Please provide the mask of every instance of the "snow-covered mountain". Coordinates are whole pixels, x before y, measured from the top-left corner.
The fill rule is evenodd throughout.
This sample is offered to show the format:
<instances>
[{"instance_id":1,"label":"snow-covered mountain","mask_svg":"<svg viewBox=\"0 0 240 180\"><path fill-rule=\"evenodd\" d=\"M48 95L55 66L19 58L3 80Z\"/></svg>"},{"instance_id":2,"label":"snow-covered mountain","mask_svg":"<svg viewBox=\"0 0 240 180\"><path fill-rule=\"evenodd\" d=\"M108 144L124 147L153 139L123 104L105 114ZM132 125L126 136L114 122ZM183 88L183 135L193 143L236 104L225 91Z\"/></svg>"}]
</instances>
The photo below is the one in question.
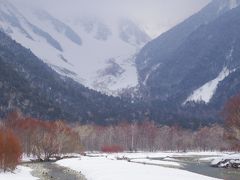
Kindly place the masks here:
<instances>
[{"instance_id":1,"label":"snow-covered mountain","mask_svg":"<svg viewBox=\"0 0 240 180\"><path fill-rule=\"evenodd\" d=\"M143 110L138 112L130 100L123 98L108 96L85 87L69 78L61 76L38 58L30 51L17 43L4 33L0 31L0 114L0 118L5 117L10 112L16 109L16 108L22 111L26 116L30 116L42 119L50 120L61 119L68 121L91 122L101 124L113 122L124 119L129 120L136 116L139 119L144 116L140 113L145 111Z\"/></svg>"},{"instance_id":2,"label":"snow-covered mountain","mask_svg":"<svg viewBox=\"0 0 240 180\"><path fill-rule=\"evenodd\" d=\"M118 91L125 88L135 87L138 83L137 74L135 66L135 55L143 45L145 45L150 39L148 35L132 20L125 18L112 19L106 20L99 17L89 15L86 17L80 15L76 15L69 18L53 15L45 10L31 7L26 7L17 6L9 1L5 0L0 0L0 28L12 38L30 50L60 74L70 77L84 85L93 89L110 94L114 94Z\"/></svg>"},{"instance_id":3,"label":"snow-covered mountain","mask_svg":"<svg viewBox=\"0 0 240 180\"><path fill-rule=\"evenodd\" d=\"M215 93L220 82L227 78L231 73L235 71L239 64L239 60L236 56L239 35L235 33L238 23L237 19L240 1L238 0L214 0L199 12L147 44L139 53L136 60L142 92L151 99L167 100L174 99L181 104L185 104L188 102L200 102L209 103ZM235 23L231 18L235 19Z\"/></svg>"},{"instance_id":4,"label":"snow-covered mountain","mask_svg":"<svg viewBox=\"0 0 240 180\"><path fill-rule=\"evenodd\" d=\"M201 123L214 122L221 119L220 112L228 100L232 97L240 93L240 63L239 59L240 55L240 1L224 0L214 0L200 11L173 28L145 45L137 56L136 61L139 77L141 94L147 103L152 105L151 119L158 119L162 114L167 113L171 116L176 115L181 121L185 120L189 122L196 120Z\"/></svg>"}]
</instances>

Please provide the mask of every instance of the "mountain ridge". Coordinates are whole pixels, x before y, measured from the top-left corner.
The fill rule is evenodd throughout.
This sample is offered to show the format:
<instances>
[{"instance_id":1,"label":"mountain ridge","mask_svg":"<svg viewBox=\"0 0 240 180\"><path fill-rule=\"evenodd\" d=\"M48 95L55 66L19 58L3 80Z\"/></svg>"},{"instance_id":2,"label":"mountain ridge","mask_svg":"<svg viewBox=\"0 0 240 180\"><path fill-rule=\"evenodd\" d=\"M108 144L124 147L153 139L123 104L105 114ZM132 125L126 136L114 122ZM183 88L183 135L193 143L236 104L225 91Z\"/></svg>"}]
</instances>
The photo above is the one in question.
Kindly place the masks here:
<instances>
[{"instance_id":1,"label":"mountain ridge","mask_svg":"<svg viewBox=\"0 0 240 180\"><path fill-rule=\"evenodd\" d=\"M240 31L239 21L240 13L239 1L236 1L235 7L231 5L230 1L226 0L218 1L214 0L202 10L146 45L137 56L136 62L139 76L141 93L146 102L155 102L158 104L168 103L174 109L179 112L179 116L183 115L184 119L193 118L200 118L209 119L209 121L220 119L219 113L228 99L240 91L236 75L239 70L239 48L240 39L238 31ZM232 88L228 91L226 84ZM159 113L153 117L156 118ZM231 86L230 82L234 83Z\"/></svg>"},{"instance_id":2,"label":"mountain ridge","mask_svg":"<svg viewBox=\"0 0 240 180\"><path fill-rule=\"evenodd\" d=\"M99 18L92 16L83 19L83 18L76 16L71 17L71 20L65 20L44 10L30 7L17 7L9 1L4 1L0 6L0 13L3 18L0 18L0 25L1 29L15 40L20 43L25 47L31 49L33 53L58 72L59 74L67 76L88 87L107 94L113 95L117 95L121 89L134 87L138 85L136 69L134 63L134 55L150 38L135 22L130 19L121 18L112 22L107 22ZM99 72L108 68L108 61L113 60L125 71L115 76L111 74L106 74L99 79ZM101 86L106 86L103 90ZM94 53L90 52L94 49Z\"/></svg>"},{"instance_id":3,"label":"mountain ridge","mask_svg":"<svg viewBox=\"0 0 240 180\"><path fill-rule=\"evenodd\" d=\"M25 48L0 31L0 82L0 92L2 95L0 99L1 118L5 115L16 108L19 108L24 114L35 117L48 120L60 119L64 119L68 121L75 121L83 123L89 122L101 124L110 123L115 123L123 119L129 120L136 116L136 117L140 117L141 111L134 112L129 100L108 96L102 94L85 87L67 77L61 76L35 56L31 51Z\"/></svg>"}]
</instances>

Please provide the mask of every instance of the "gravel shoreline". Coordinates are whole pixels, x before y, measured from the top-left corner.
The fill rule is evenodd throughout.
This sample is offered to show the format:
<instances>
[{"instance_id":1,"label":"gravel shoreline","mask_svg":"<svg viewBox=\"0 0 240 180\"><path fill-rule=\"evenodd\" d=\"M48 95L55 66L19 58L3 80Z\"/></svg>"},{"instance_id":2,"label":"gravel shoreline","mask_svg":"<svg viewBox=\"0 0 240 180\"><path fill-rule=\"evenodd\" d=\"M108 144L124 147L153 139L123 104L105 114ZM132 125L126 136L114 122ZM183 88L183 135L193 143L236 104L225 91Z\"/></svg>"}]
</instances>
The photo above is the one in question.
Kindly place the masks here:
<instances>
[{"instance_id":1,"label":"gravel shoreline","mask_svg":"<svg viewBox=\"0 0 240 180\"><path fill-rule=\"evenodd\" d=\"M30 173L34 176L40 179L41 180L88 180L80 173L82 172L78 172L65 167L60 166L53 162L42 162L40 163L24 163L23 166L25 166L29 167L34 170Z\"/></svg>"}]
</instances>

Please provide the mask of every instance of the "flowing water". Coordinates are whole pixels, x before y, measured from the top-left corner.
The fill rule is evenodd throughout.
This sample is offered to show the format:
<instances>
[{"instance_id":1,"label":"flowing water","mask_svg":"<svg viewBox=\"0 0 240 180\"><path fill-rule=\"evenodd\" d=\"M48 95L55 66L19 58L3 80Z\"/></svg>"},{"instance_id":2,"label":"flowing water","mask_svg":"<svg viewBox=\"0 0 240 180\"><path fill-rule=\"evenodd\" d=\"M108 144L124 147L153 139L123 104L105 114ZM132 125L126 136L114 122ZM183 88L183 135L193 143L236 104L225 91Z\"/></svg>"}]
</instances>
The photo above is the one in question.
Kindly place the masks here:
<instances>
[{"instance_id":1,"label":"flowing water","mask_svg":"<svg viewBox=\"0 0 240 180\"><path fill-rule=\"evenodd\" d=\"M174 162L177 162L181 164L181 167L178 168L199 174L201 174L207 176L221 179L226 180L240 180L240 169L226 168L215 168L210 166L210 162L205 162L198 160L201 158L207 157L205 156L188 156L180 157L181 156L173 158L177 160ZM160 160L159 158L154 158L155 160L159 159Z\"/></svg>"}]
</instances>

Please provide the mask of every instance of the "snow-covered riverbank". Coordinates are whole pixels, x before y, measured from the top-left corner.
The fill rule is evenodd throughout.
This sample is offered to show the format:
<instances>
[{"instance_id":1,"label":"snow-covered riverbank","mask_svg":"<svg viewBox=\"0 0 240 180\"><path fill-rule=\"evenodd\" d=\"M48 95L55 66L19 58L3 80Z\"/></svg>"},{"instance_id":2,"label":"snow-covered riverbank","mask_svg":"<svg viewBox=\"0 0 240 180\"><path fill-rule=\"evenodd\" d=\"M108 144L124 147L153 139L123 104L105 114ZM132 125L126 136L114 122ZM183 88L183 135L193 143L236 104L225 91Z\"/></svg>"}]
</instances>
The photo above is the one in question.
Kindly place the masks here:
<instances>
[{"instance_id":1,"label":"snow-covered riverbank","mask_svg":"<svg viewBox=\"0 0 240 180\"><path fill-rule=\"evenodd\" d=\"M31 175L31 173L32 169L27 167L22 166L18 166L16 170L13 172L5 172L7 173L0 172L0 179L3 180L36 180L39 179Z\"/></svg>"},{"instance_id":2,"label":"snow-covered riverbank","mask_svg":"<svg viewBox=\"0 0 240 180\"><path fill-rule=\"evenodd\" d=\"M123 180L121 179L130 180L135 179L140 180L144 180L148 179L155 180L163 179L176 180L176 179L181 180L215 180L216 178L206 176L198 174L175 168L169 168L163 166L181 166L174 157L178 155L181 156L183 155L188 156L199 153L142 153L120 153L118 154L89 154L89 156L82 156L81 158L67 159L58 161L57 164L74 170L83 173L88 180ZM214 156L218 153L208 153L209 157L210 155ZM160 158L163 160L151 160L151 158ZM207 155L207 153L200 153L203 155Z\"/></svg>"},{"instance_id":3,"label":"snow-covered riverbank","mask_svg":"<svg viewBox=\"0 0 240 180\"><path fill-rule=\"evenodd\" d=\"M123 180L133 180L131 179L144 180L148 179L155 180L163 179L176 180L193 180L208 180L223 179L238 180L240 173L233 168L227 169L210 167L211 161L212 164L231 159L231 160L238 161L240 156L239 154L219 152L190 152L186 153L176 152L147 152L129 153L115 153L111 154L103 153L86 153L87 156L75 155L76 158L70 158L61 160L56 162L36 163L30 163L30 159L34 159L34 157L23 157L24 166L20 166L12 173L9 172L5 173L0 173L0 180L36 180L44 176L45 179L50 179L53 177L71 177L75 176L79 179L96 180Z\"/></svg>"}]
</instances>

